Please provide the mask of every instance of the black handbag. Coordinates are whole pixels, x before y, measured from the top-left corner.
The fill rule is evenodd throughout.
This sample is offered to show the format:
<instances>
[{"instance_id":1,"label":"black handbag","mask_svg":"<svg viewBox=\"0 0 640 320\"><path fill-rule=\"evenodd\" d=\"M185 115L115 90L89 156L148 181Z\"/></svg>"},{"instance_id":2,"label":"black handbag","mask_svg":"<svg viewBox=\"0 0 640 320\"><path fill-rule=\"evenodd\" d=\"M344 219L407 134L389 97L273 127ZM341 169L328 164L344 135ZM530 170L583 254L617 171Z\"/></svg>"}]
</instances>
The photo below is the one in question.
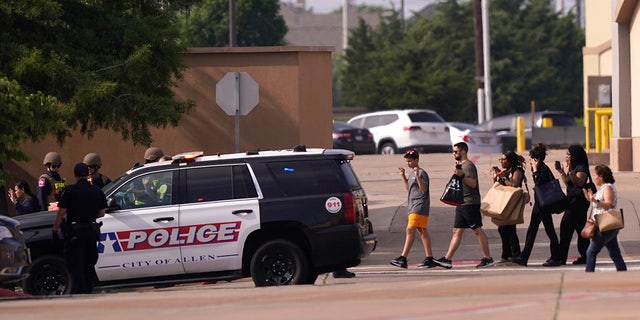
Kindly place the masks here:
<instances>
[{"instance_id":1,"label":"black handbag","mask_svg":"<svg viewBox=\"0 0 640 320\"><path fill-rule=\"evenodd\" d=\"M448 204L454 206L458 206L462 205L464 198L464 194L462 188L462 182L460 177L454 174L448 182L440 199L443 203Z\"/></svg>"},{"instance_id":2,"label":"black handbag","mask_svg":"<svg viewBox=\"0 0 640 320\"><path fill-rule=\"evenodd\" d=\"M548 172L553 179L543 184L537 185L533 188L535 193L534 196L535 200L539 207L545 211L553 213L560 213L568 209L569 203L568 199L561 187L559 180L554 178L552 172Z\"/></svg>"}]
</instances>

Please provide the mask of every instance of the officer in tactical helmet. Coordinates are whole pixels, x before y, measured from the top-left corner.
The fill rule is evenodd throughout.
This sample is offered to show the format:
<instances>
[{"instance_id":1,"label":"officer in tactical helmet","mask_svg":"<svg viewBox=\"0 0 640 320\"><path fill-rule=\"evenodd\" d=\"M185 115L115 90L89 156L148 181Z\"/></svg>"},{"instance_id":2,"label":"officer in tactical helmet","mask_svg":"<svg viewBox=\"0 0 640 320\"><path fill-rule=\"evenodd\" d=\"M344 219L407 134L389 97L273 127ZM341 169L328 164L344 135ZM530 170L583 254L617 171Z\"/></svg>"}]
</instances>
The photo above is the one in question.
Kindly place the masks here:
<instances>
[{"instance_id":1,"label":"officer in tactical helmet","mask_svg":"<svg viewBox=\"0 0 640 320\"><path fill-rule=\"evenodd\" d=\"M145 163L150 163L159 161L164 155L163 151L159 148L155 147L151 147L146 150L144 155Z\"/></svg>"},{"instance_id":2,"label":"officer in tactical helmet","mask_svg":"<svg viewBox=\"0 0 640 320\"><path fill-rule=\"evenodd\" d=\"M83 163L88 167L89 173L88 181L93 185L101 189L107 184L111 182L111 179L98 171L102 166L102 162L100 156L96 153L89 153L83 158Z\"/></svg>"},{"instance_id":3,"label":"officer in tactical helmet","mask_svg":"<svg viewBox=\"0 0 640 320\"><path fill-rule=\"evenodd\" d=\"M43 159L43 164L46 168L43 174L39 178L37 185L36 195L41 211L48 210L49 203L58 201L61 194L66 185L66 180L60 177L59 170L62 164L62 158L60 154L56 152L48 152Z\"/></svg>"}]
</instances>

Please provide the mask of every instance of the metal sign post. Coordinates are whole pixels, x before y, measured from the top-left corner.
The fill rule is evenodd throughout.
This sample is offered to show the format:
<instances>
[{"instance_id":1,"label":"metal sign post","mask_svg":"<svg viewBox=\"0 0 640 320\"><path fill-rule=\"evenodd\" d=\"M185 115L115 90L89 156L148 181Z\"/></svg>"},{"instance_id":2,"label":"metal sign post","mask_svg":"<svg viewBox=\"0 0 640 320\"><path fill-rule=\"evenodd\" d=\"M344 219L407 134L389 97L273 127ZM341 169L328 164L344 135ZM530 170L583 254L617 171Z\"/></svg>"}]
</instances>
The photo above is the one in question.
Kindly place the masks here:
<instances>
[{"instance_id":1,"label":"metal sign post","mask_svg":"<svg viewBox=\"0 0 640 320\"><path fill-rule=\"evenodd\" d=\"M235 116L235 152L240 152L240 117L249 114L257 104L259 100L259 86L251 76L245 72L228 72L216 85L216 102L221 109L228 115Z\"/></svg>"}]
</instances>

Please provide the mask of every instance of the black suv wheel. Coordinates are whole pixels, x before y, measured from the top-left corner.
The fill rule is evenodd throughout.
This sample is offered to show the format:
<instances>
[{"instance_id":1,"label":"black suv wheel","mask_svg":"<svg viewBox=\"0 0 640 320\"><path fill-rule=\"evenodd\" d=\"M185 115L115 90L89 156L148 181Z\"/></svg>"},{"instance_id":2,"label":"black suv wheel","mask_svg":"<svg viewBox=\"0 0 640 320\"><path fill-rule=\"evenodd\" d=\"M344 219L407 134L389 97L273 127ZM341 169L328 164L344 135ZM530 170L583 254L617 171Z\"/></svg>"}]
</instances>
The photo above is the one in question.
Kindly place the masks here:
<instances>
[{"instance_id":1,"label":"black suv wheel","mask_svg":"<svg viewBox=\"0 0 640 320\"><path fill-rule=\"evenodd\" d=\"M298 246L286 240L273 240L264 244L257 249L251 260L250 272L256 286L272 286L296 284L305 284L309 282L309 264L306 256Z\"/></svg>"},{"instance_id":2,"label":"black suv wheel","mask_svg":"<svg viewBox=\"0 0 640 320\"><path fill-rule=\"evenodd\" d=\"M32 295L57 295L68 294L70 291L70 275L65 265L64 260L60 257L51 255L47 255L39 258L30 265L28 272L30 276L23 281L23 287L26 292Z\"/></svg>"}]
</instances>

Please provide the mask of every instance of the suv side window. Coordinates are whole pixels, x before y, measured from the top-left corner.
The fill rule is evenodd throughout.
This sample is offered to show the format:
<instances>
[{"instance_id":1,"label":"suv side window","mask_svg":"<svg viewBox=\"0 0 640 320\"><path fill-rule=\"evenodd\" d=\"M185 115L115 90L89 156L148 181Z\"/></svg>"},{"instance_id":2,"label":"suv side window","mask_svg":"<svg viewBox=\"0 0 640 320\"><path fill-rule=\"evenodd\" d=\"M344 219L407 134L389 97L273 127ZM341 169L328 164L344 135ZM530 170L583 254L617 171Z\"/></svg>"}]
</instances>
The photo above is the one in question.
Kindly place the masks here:
<instances>
[{"instance_id":1,"label":"suv side window","mask_svg":"<svg viewBox=\"0 0 640 320\"><path fill-rule=\"evenodd\" d=\"M135 178L128 183L122 186L119 190L114 193L114 200L120 209L129 209L145 207L149 207L163 205L169 205L173 203L173 192L172 188L173 182L173 171L167 171L142 175Z\"/></svg>"},{"instance_id":2,"label":"suv side window","mask_svg":"<svg viewBox=\"0 0 640 320\"><path fill-rule=\"evenodd\" d=\"M370 116L365 118L364 118L362 122L362 127L365 128L369 128L374 127L380 125L379 116Z\"/></svg>"},{"instance_id":3,"label":"suv side window","mask_svg":"<svg viewBox=\"0 0 640 320\"><path fill-rule=\"evenodd\" d=\"M392 123L398 120L399 118L400 117L396 114L387 114L389 115L384 115L380 117L380 121L378 125L387 125Z\"/></svg>"},{"instance_id":4,"label":"suv side window","mask_svg":"<svg viewBox=\"0 0 640 320\"><path fill-rule=\"evenodd\" d=\"M271 162L267 166L284 196L291 196L312 195L342 192L346 189L344 178L336 162L323 160L313 160L309 161L281 162Z\"/></svg>"},{"instance_id":5,"label":"suv side window","mask_svg":"<svg viewBox=\"0 0 640 320\"><path fill-rule=\"evenodd\" d=\"M239 166L221 166L186 169L186 203L190 203L225 200L242 198L257 197L257 193L250 174L246 165Z\"/></svg>"}]
</instances>

